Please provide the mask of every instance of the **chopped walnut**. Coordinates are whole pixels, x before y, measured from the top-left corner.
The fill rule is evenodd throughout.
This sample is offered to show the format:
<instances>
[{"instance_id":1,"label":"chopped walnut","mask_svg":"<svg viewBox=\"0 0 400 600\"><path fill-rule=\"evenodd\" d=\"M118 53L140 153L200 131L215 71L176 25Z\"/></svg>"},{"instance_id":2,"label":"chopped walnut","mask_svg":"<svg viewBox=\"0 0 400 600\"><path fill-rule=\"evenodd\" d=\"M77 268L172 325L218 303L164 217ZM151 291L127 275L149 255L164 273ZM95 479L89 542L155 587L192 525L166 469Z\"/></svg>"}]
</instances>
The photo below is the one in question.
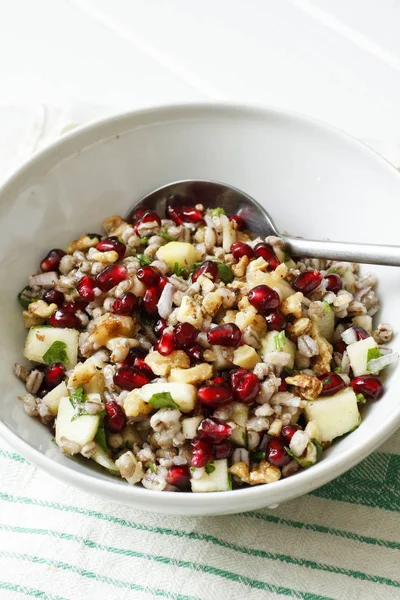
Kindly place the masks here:
<instances>
[{"instance_id":1,"label":"chopped walnut","mask_svg":"<svg viewBox=\"0 0 400 600\"><path fill-rule=\"evenodd\" d=\"M134 388L125 398L123 404L125 413L127 417L131 418L135 418L141 415L149 414L152 410L152 405L143 401L140 396L140 390Z\"/></svg>"},{"instance_id":2,"label":"chopped walnut","mask_svg":"<svg viewBox=\"0 0 400 600\"><path fill-rule=\"evenodd\" d=\"M249 468L245 462L242 461L234 463L230 469L229 468L230 473L241 480L246 483L249 483L250 477Z\"/></svg>"},{"instance_id":3,"label":"chopped walnut","mask_svg":"<svg viewBox=\"0 0 400 600\"><path fill-rule=\"evenodd\" d=\"M299 320L302 316L302 303L304 296L302 292L296 292L284 300L281 304L280 309L285 316L291 314L293 314Z\"/></svg>"},{"instance_id":4,"label":"chopped walnut","mask_svg":"<svg viewBox=\"0 0 400 600\"><path fill-rule=\"evenodd\" d=\"M155 351L149 353L145 358L146 363L157 376L164 376L168 375L172 368L177 368L188 369L190 366L190 360L188 355L183 350L176 350L165 356L161 355L159 352Z\"/></svg>"},{"instance_id":5,"label":"chopped walnut","mask_svg":"<svg viewBox=\"0 0 400 600\"><path fill-rule=\"evenodd\" d=\"M209 293L204 297L202 304L203 309L210 315L214 316L222 306L223 299L219 289Z\"/></svg>"},{"instance_id":6,"label":"chopped walnut","mask_svg":"<svg viewBox=\"0 0 400 600\"><path fill-rule=\"evenodd\" d=\"M28 311L33 314L41 318L46 319L50 317L57 308L56 303L48 304L42 300L37 300L37 301L30 303L28 307Z\"/></svg>"},{"instance_id":7,"label":"chopped walnut","mask_svg":"<svg viewBox=\"0 0 400 600\"><path fill-rule=\"evenodd\" d=\"M312 359L313 365L313 369L316 375L321 375L330 372L330 364L332 360L333 352L333 347L324 337L320 335L319 328L315 320L313 319L310 333L311 337L315 340L318 346L319 355Z\"/></svg>"},{"instance_id":8,"label":"chopped walnut","mask_svg":"<svg viewBox=\"0 0 400 600\"><path fill-rule=\"evenodd\" d=\"M69 245L66 250L67 254L72 254L78 250L86 250L97 245L100 240L98 237L91 237L85 234L76 240L73 240Z\"/></svg>"},{"instance_id":9,"label":"chopped walnut","mask_svg":"<svg viewBox=\"0 0 400 600\"><path fill-rule=\"evenodd\" d=\"M308 334L311 328L311 320L306 317L302 317L297 319L292 324L288 324L286 328L287 333L289 338L293 340L293 341L304 334Z\"/></svg>"},{"instance_id":10,"label":"chopped walnut","mask_svg":"<svg viewBox=\"0 0 400 600\"><path fill-rule=\"evenodd\" d=\"M111 251L101 252L94 252L90 257L92 260L100 262L100 263L109 264L115 263L119 258L119 256L117 252L112 250Z\"/></svg>"},{"instance_id":11,"label":"chopped walnut","mask_svg":"<svg viewBox=\"0 0 400 600\"><path fill-rule=\"evenodd\" d=\"M317 377L309 375L302 373L291 377L287 377L285 380L287 384L291 385L296 386L296 393L302 398L306 400L313 400L317 398L321 392L323 387L322 383Z\"/></svg>"},{"instance_id":12,"label":"chopped walnut","mask_svg":"<svg viewBox=\"0 0 400 600\"><path fill-rule=\"evenodd\" d=\"M277 481L281 478L281 472L279 468L269 464L267 461L261 461L257 467L251 471L249 477L249 481L250 485L265 484L271 483Z\"/></svg>"},{"instance_id":13,"label":"chopped walnut","mask_svg":"<svg viewBox=\"0 0 400 600\"><path fill-rule=\"evenodd\" d=\"M240 278L245 276L246 272L249 262L249 258L246 256L242 256L238 262L238 263L231 266L232 271L235 277L236 277Z\"/></svg>"}]
</instances>

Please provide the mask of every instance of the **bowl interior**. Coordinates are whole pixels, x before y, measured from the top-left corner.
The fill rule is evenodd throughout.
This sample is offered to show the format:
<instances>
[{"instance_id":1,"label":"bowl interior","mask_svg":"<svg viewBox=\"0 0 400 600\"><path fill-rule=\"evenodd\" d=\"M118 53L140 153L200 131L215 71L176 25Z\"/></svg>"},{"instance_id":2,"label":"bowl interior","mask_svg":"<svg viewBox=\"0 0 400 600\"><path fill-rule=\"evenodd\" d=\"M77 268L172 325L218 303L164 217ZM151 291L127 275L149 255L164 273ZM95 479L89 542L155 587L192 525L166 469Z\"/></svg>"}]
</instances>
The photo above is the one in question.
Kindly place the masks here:
<instances>
[{"instance_id":1,"label":"bowl interior","mask_svg":"<svg viewBox=\"0 0 400 600\"><path fill-rule=\"evenodd\" d=\"M0 416L7 428L32 448L68 469L57 473L85 474L88 482L96 480L96 488L137 505L150 496L146 490L130 487L80 461L64 457L51 440L51 436L42 425L24 414L22 403L15 399L25 391L12 372L13 363L21 360L25 334L16 297L48 248L65 246L82 232L100 230L102 219L112 214L126 214L133 203L153 189L174 180L193 178L218 180L239 187L266 205L281 231L310 238L396 244L398 239L396 212L400 193L400 178L393 168L367 148L333 129L301 117L270 110L216 106L188 106L167 108L122 116L73 133L31 161L0 191L1 306L0 320L2 336L0 369L2 385ZM223 508L211 507L211 500L203 497L201 502L183 494L189 513L229 512L263 506L292 497L332 478L368 453L400 423L400 411L397 396L400 374L399 370L388 373L387 392L382 399L365 410L366 418L356 431L334 444L319 465L284 482L231 494ZM389 267L367 268L379 273L383 320L400 330L400 313L397 308L399 281L397 269ZM152 493L151 509L160 509L160 495ZM163 510L174 510L170 501L163 498Z\"/></svg>"}]
</instances>

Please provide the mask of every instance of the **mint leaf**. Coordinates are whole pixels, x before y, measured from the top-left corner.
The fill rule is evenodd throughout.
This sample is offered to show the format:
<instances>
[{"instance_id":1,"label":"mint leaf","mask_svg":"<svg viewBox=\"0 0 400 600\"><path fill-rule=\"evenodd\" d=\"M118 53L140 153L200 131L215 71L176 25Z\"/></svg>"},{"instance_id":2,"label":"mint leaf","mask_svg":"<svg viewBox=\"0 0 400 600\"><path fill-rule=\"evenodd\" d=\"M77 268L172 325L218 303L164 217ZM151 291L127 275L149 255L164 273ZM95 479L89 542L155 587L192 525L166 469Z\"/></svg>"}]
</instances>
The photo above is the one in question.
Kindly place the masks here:
<instances>
[{"instance_id":1,"label":"mint leaf","mask_svg":"<svg viewBox=\"0 0 400 600\"><path fill-rule=\"evenodd\" d=\"M68 364L69 360L66 349L67 347L65 342L61 341L55 341L48 349L44 355L42 356L44 363L48 365L53 363L57 363Z\"/></svg>"},{"instance_id":2,"label":"mint leaf","mask_svg":"<svg viewBox=\"0 0 400 600\"><path fill-rule=\"evenodd\" d=\"M285 251L284 256L284 262L286 262L290 260L291 260L291 256L289 252L287 251Z\"/></svg>"},{"instance_id":3,"label":"mint leaf","mask_svg":"<svg viewBox=\"0 0 400 600\"><path fill-rule=\"evenodd\" d=\"M185 267L180 267L178 262L177 261L174 265L173 273L178 276L185 278L189 277L188 276L188 269Z\"/></svg>"},{"instance_id":4,"label":"mint leaf","mask_svg":"<svg viewBox=\"0 0 400 600\"><path fill-rule=\"evenodd\" d=\"M228 470L228 489L231 490L232 490L232 475Z\"/></svg>"},{"instance_id":5,"label":"mint leaf","mask_svg":"<svg viewBox=\"0 0 400 600\"><path fill-rule=\"evenodd\" d=\"M322 301L322 302L324 309L324 313L327 313L331 311L332 309L330 305L327 301Z\"/></svg>"},{"instance_id":6,"label":"mint leaf","mask_svg":"<svg viewBox=\"0 0 400 600\"><path fill-rule=\"evenodd\" d=\"M358 393L357 395L356 393L356 398L358 403L362 404L366 404L367 400L363 394L362 393Z\"/></svg>"},{"instance_id":7,"label":"mint leaf","mask_svg":"<svg viewBox=\"0 0 400 600\"><path fill-rule=\"evenodd\" d=\"M153 261L154 260L147 257L143 254L134 254L133 256L138 260L141 266L145 266L150 265Z\"/></svg>"},{"instance_id":8,"label":"mint leaf","mask_svg":"<svg viewBox=\"0 0 400 600\"><path fill-rule=\"evenodd\" d=\"M285 331L281 331L274 336L274 342L275 350L280 351L282 350L285 345L286 341L286 338Z\"/></svg>"},{"instance_id":9,"label":"mint leaf","mask_svg":"<svg viewBox=\"0 0 400 600\"><path fill-rule=\"evenodd\" d=\"M149 402L154 409L168 408L179 409L179 405L174 401L170 393L171 392L162 392L154 394L150 397Z\"/></svg>"},{"instance_id":10,"label":"mint leaf","mask_svg":"<svg viewBox=\"0 0 400 600\"><path fill-rule=\"evenodd\" d=\"M218 264L218 274L221 281L226 284L230 283L233 281L234 277L233 273L230 267L226 264L222 262Z\"/></svg>"},{"instance_id":11,"label":"mint leaf","mask_svg":"<svg viewBox=\"0 0 400 600\"><path fill-rule=\"evenodd\" d=\"M148 237L144 237L140 239L140 244L144 246L147 246L149 238Z\"/></svg>"},{"instance_id":12,"label":"mint leaf","mask_svg":"<svg viewBox=\"0 0 400 600\"><path fill-rule=\"evenodd\" d=\"M158 472L157 471L156 465L154 463L150 462L148 466L149 469L154 473Z\"/></svg>"},{"instance_id":13,"label":"mint leaf","mask_svg":"<svg viewBox=\"0 0 400 600\"><path fill-rule=\"evenodd\" d=\"M316 447L317 455L317 462L319 461L321 457L323 452L323 448L321 444L317 439L313 438L312 437L311 441L314 445Z\"/></svg>"},{"instance_id":14,"label":"mint leaf","mask_svg":"<svg viewBox=\"0 0 400 600\"><path fill-rule=\"evenodd\" d=\"M214 461L212 460L205 465L205 471L207 475L209 475L216 470L215 469Z\"/></svg>"},{"instance_id":15,"label":"mint leaf","mask_svg":"<svg viewBox=\"0 0 400 600\"><path fill-rule=\"evenodd\" d=\"M191 466L190 469L191 472L193 472L197 469L195 467Z\"/></svg>"},{"instance_id":16,"label":"mint leaf","mask_svg":"<svg viewBox=\"0 0 400 600\"><path fill-rule=\"evenodd\" d=\"M265 460L266 454L266 452L264 451L258 451L254 452L250 452L250 460L255 462L259 462L260 461Z\"/></svg>"},{"instance_id":17,"label":"mint leaf","mask_svg":"<svg viewBox=\"0 0 400 600\"><path fill-rule=\"evenodd\" d=\"M380 358L382 355L379 349L380 348L374 347L373 348L369 348L367 352L367 366L369 362L369 361Z\"/></svg>"},{"instance_id":18,"label":"mint leaf","mask_svg":"<svg viewBox=\"0 0 400 600\"><path fill-rule=\"evenodd\" d=\"M101 421L100 419L99 427L96 433L94 440L102 449L104 452L108 453L108 448L106 438L104 423L103 418Z\"/></svg>"},{"instance_id":19,"label":"mint leaf","mask_svg":"<svg viewBox=\"0 0 400 600\"><path fill-rule=\"evenodd\" d=\"M75 413L71 420L75 420L81 416L88 414L86 410L85 405L87 398L86 394L84 394L82 385L73 389L71 393L69 398L70 402L74 409Z\"/></svg>"},{"instance_id":20,"label":"mint leaf","mask_svg":"<svg viewBox=\"0 0 400 600\"><path fill-rule=\"evenodd\" d=\"M342 371L342 367L340 366L336 367L334 370L334 372L339 373L343 372Z\"/></svg>"},{"instance_id":21,"label":"mint leaf","mask_svg":"<svg viewBox=\"0 0 400 600\"><path fill-rule=\"evenodd\" d=\"M225 210L221 207L217 207L215 208L210 210L210 215L213 217L218 217L221 215L226 215L226 214Z\"/></svg>"},{"instance_id":22,"label":"mint leaf","mask_svg":"<svg viewBox=\"0 0 400 600\"><path fill-rule=\"evenodd\" d=\"M18 300L20 304L25 310L28 308L29 304L33 302L38 300L40 298L34 297L32 297L32 289L30 286L26 286L18 295Z\"/></svg>"}]
</instances>

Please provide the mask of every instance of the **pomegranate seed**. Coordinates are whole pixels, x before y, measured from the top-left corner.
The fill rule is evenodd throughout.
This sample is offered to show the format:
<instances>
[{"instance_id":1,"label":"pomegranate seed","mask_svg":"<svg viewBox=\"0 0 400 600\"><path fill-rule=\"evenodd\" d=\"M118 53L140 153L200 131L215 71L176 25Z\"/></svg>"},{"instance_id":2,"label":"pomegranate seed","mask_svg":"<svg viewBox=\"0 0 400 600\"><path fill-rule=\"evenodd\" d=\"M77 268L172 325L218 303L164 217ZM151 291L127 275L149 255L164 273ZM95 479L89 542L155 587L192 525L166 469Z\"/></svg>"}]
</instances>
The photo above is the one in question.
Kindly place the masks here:
<instances>
[{"instance_id":1,"label":"pomegranate seed","mask_svg":"<svg viewBox=\"0 0 400 600\"><path fill-rule=\"evenodd\" d=\"M154 324L153 331L156 337L159 338L167 327L168 327L168 325L165 319L161 318Z\"/></svg>"},{"instance_id":2,"label":"pomegranate seed","mask_svg":"<svg viewBox=\"0 0 400 600\"><path fill-rule=\"evenodd\" d=\"M191 347L195 344L198 334L198 330L194 326L189 323L179 323L174 329L174 334L176 346L179 349L187 349Z\"/></svg>"},{"instance_id":3,"label":"pomegranate seed","mask_svg":"<svg viewBox=\"0 0 400 600\"><path fill-rule=\"evenodd\" d=\"M320 285L322 280L322 276L320 272L315 270L307 270L302 272L296 276L292 283L292 287L297 291L301 292L306 296L312 293Z\"/></svg>"},{"instance_id":4,"label":"pomegranate seed","mask_svg":"<svg viewBox=\"0 0 400 600\"><path fill-rule=\"evenodd\" d=\"M202 362L204 357L204 350L199 344L195 344L190 348L185 351L193 362Z\"/></svg>"},{"instance_id":5,"label":"pomegranate seed","mask_svg":"<svg viewBox=\"0 0 400 600\"><path fill-rule=\"evenodd\" d=\"M122 265L114 264L108 266L103 270L96 276L96 285L104 292L108 291L110 290L121 282L127 279L128 275L127 269Z\"/></svg>"},{"instance_id":6,"label":"pomegranate seed","mask_svg":"<svg viewBox=\"0 0 400 600\"><path fill-rule=\"evenodd\" d=\"M61 259L66 253L61 249L57 248L49 251L45 258L41 261L40 266L42 272L48 272L55 271L58 269Z\"/></svg>"},{"instance_id":7,"label":"pomegranate seed","mask_svg":"<svg viewBox=\"0 0 400 600\"><path fill-rule=\"evenodd\" d=\"M70 312L74 314L79 310L84 311L88 305L87 301L81 298L77 298L72 302L65 302L62 307L65 311Z\"/></svg>"},{"instance_id":8,"label":"pomegranate seed","mask_svg":"<svg viewBox=\"0 0 400 600\"><path fill-rule=\"evenodd\" d=\"M219 375L212 380L211 381L212 384L217 385L222 385L226 387L229 381L227 378Z\"/></svg>"},{"instance_id":9,"label":"pomegranate seed","mask_svg":"<svg viewBox=\"0 0 400 600\"><path fill-rule=\"evenodd\" d=\"M249 302L260 312L265 312L276 309L280 303L280 298L277 292L268 286L266 285L260 285L255 287L249 292L248 297Z\"/></svg>"},{"instance_id":10,"label":"pomegranate seed","mask_svg":"<svg viewBox=\"0 0 400 600\"><path fill-rule=\"evenodd\" d=\"M226 439L231 435L232 431L232 427L227 424L217 419L211 417L202 420L199 425L197 431L198 437L201 439L206 439L210 440L214 443L219 443Z\"/></svg>"},{"instance_id":11,"label":"pomegranate seed","mask_svg":"<svg viewBox=\"0 0 400 600\"><path fill-rule=\"evenodd\" d=\"M147 210L139 217L134 226L134 229L135 233L138 233L139 227L144 224L147 223L151 223L156 222L159 227L161 227L161 220L157 213L156 212L151 210Z\"/></svg>"},{"instance_id":12,"label":"pomegranate seed","mask_svg":"<svg viewBox=\"0 0 400 600\"><path fill-rule=\"evenodd\" d=\"M141 350L137 348L131 348L126 358L125 359L121 364L121 366L125 366L127 365L131 366L135 366L135 360L143 358L144 354L145 353Z\"/></svg>"},{"instance_id":13,"label":"pomegranate seed","mask_svg":"<svg viewBox=\"0 0 400 600\"><path fill-rule=\"evenodd\" d=\"M194 270L192 277L192 282L196 282L200 275L210 275L213 282L218 278L218 269L217 265L215 261L208 260Z\"/></svg>"},{"instance_id":14,"label":"pomegranate seed","mask_svg":"<svg viewBox=\"0 0 400 600\"><path fill-rule=\"evenodd\" d=\"M144 208L139 208L141 209L137 209L131 216L132 224L134 224L146 213L148 209Z\"/></svg>"},{"instance_id":15,"label":"pomegranate seed","mask_svg":"<svg viewBox=\"0 0 400 600\"><path fill-rule=\"evenodd\" d=\"M139 302L137 297L131 292L126 292L119 297L115 299L112 307L114 313L122 315L128 315L138 310L139 306Z\"/></svg>"},{"instance_id":16,"label":"pomegranate seed","mask_svg":"<svg viewBox=\"0 0 400 600\"><path fill-rule=\"evenodd\" d=\"M63 304L64 300L64 294L54 288L50 288L44 293L43 298L43 299L47 304L51 304L53 303L58 304L56 305L60 307Z\"/></svg>"},{"instance_id":17,"label":"pomegranate seed","mask_svg":"<svg viewBox=\"0 0 400 600\"><path fill-rule=\"evenodd\" d=\"M367 331L363 328L357 325L353 325L353 329L355 332L357 340L358 341L368 338L370 336Z\"/></svg>"},{"instance_id":18,"label":"pomegranate seed","mask_svg":"<svg viewBox=\"0 0 400 600\"><path fill-rule=\"evenodd\" d=\"M158 283L158 287L160 291L161 292L169 281L168 277L162 276L161 275Z\"/></svg>"},{"instance_id":19,"label":"pomegranate seed","mask_svg":"<svg viewBox=\"0 0 400 600\"><path fill-rule=\"evenodd\" d=\"M77 290L80 296L84 299L90 302L94 301L96 296L95 295L94 290L97 286L96 282L94 278L90 276L83 276L79 281L77 285Z\"/></svg>"},{"instance_id":20,"label":"pomegranate seed","mask_svg":"<svg viewBox=\"0 0 400 600\"><path fill-rule=\"evenodd\" d=\"M142 386L147 384L150 380L146 373L138 368L126 365L127 366L121 366L116 372L113 379L115 385L117 385L121 390L125 390L130 391L137 388L141 388Z\"/></svg>"},{"instance_id":21,"label":"pomegranate seed","mask_svg":"<svg viewBox=\"0 0 400 600\"><path fill-rule=\"evenodd\" d=\"M281 392L287 391L287 386L286 381L282 378L281 382L278 388L278 391Z\"/></svg>"},{"instance_id":22,"label":"pomegranate seed","mask_svg":"<svg viewBox=\"0 0 400 600\"><path fill-rule=\"evenodd\" d=\"M243 256L246 256L250 259L254 257L254 252L252 248L247 244L243 242L236 242L231 245L230 251L233 255L236 260L240 260Z\"/></svg>"},{"instance_id":23,"label":"pomegranate seed","mask_svg":"<svg viewBox=\"0 0 400 600\"><path fill-rule=\"evenodd\" d=\"M331 372L326 374L319 376L319 378L323 385L323 388L320 394L322 396L329 396L334 394L344 388L345 384L343 380L337 372Z\"/></svg>"},{"instance_id":24,"label":"pomegranate seed","mask_svg":"<svg viewBox=\"0 0 400 600\"><path fill-rule=\"evenodd\" d=\"M126 416L121 406L114 401L110 401L105 404L106 414L104 418L104 422L105 428L109 431L113 433L117 433L121 431L126 425L127 421Z\"/></svg>"},{"instance_id":25,"label":"pomegranate seed","mask_svg":"<svg viewBox=\"0 0 400 600\"><path fill-rule=\"evenodd\" d=\"M180 214L181 212L181 217L184 222L197 223L203 220L203 216L202 212L194 207L183 206L181 209Z\"/></svg>"},{"instance_id":26,"label":"pomegranate seed","mask_svg":"<svg viewBox=\"0 0 400 600\"><path fill-rule=\"evenodd\" d=\"M232 323L221 325L215 327L207 332L207 338L208 342L212 345L218 345L231 347L235 347L239 346L241 339L241 331L238 326Z\"/></svg>"},{"instance_id":27,"label":"pomegranate seed","mask_svg":"<svg viewBox=\"0 0 400 600\"><path fill-rule=\"evenodd\" d=\"M113 251L117 252L120 261L124 258L126 249L126 245L122 242L115 236L111 236L101 241L97 244L96 249L101 252Z\"/></svg>"},{"instance_id":28,"label":"pomegranate seed","mask_svg":"<svg viewBox=\"0 0 400 600\"><path fill-rule=\"evenodd\" d=\"M158 310L157 306L160 296L160 292L158 288L154 286L150 286L146 291L144 296L142 300L142 306L145 311L150 315L158 315Z\"/></svg>"},{"instance_id":29,"label":"pomegranate seed","mask_svg":"<svg viewBox=\"0 0 400 600\"><path fill-rule=\"evenodd\" d=\"M246 369L242 368L238 368L234 369L229 372L229 383L232 389L236 389L235 388L238 384L239 380L245 375L250 372Z\"/></svg>"},{"instance_id":30,"label":"pomegranate seed","mask_svg":"<svg viewBox=\"0 0 400 600\"><path fill-rule=\"evenodd\" d=\"M343 284L342 280L340 276L334 273L330 274L325 277L326 285L326 290L331 292L336 293L342 289L343 288Z\"/></svg>"},{"instance_id":31,"label":"pomegranate seed","mask_svg":"<svg viewBox=\"0 0 400 600\"><path fill-rule=\"evenodd\" d=\"M283 467L291 461L291 457L290 457L285 450L285 442L278 438L272 438L268 443L266 451L266 460L271 464L278 467Z\"/></svg>"},{"instance_id":32,"label":"pomegranate seed","mask_svg":"<svg viewBox=\"0 0 400 600\"><path fill-rule=\"evenodd\" d=\"M45 376L45 380L48 388L53 388L59 385L62 381L65 375L66 369L62 363L53 363L46 369Z\"/></svg>"},{"instance_id":33,"label":"pomegranate seed","mask_svg":"<svg viewBox=\"0 0 400 600\"><path fill-rule=\"evenodd\" d=\"M281 432L281 436L285 441L288 444L291 440L293 436L300 428L298 425L294 424L290 425L287 425L283 427Z\"/></svg>"},{"instance_id":34,"label":"pomegranate seed","mask_svg":"<svg viewBox=\"0 0 400 600\"><path fill-rule=\"evenodd\" d=\"M174 466L169 469L166 474L166 480L168 484L181 489L189 486L190 481L188 467L184 465L185 466Z\"/></svg>"},{"instance_id":35,"label":"pomegranate seed","mask_svg":"<svg viewBox=\"0 0 400 600\"><path fill-rule=\"evenodd\" d=\"M190 465L196 468L200 468L205 466L212 458L212 448L210 442L207 440L195 438L192 442L192 455Z\"/></svg>"},{"instance_id":36,"label":"pomegranate seed","mask_svg":"<svg viewBox=\"0 0 400 600\"><path fill-rule=\"evenodd\" d=\"M226 385L219 383L212 383L214 384L205 385L201 386L198 390L198 401L203 404L210 406L216 407L223 404L227 403L233 400L232 394Z\"/></svg>"},{"instance_id":37,"label":"pomegranate seed","mask_svg":"<svg viewBox=\"0 0 400 600\"><path fill-rule=\"evenodd\" d=\"M356 394L362 394L366 399L371 400L377 400L381 398L384 392L384 388L382 383L377 377L370 375L365 375L356 377L351 381L351 385L353 389Z\"/></svg>"},{"instance_id":38,"label":"pomegranate seed","mask_svg":"<svg viewBox=\"0 0 400 600\"><path fill-rule=\"evenodd\" d=\"M334 344L334 350L339 353L342 354L346 351L346 345L343 341L339 341Z\"/></svg>"},{"instance_id":39,"label":"pomegranate seed","mask_svg":"<svg viewBox=\"0 0 400 600\"><path fill-rule=\"evenodd\" d=\"M176 349L175 338L174 334L171 332L164 332L158 341L154 344L154 350L158 351L161 355L166 356Z\"/></svg>"},{"instance_id":40,"label":"pomegranate seed","mask_svg":"<svg viewBox=\"0 0 400 600\"><path fill-rule=\"evenodd\" d=\"M238 230L243 230L245 227L245 222L243 218L241 216L237 215L231 215L233 216L229 216L229 219L236 222Z\"/></svg>"},{"instance_id":41,"label":"pomegranate seed","mask_svg":"<svg viewBox=\"0 0 400 600\"><path fill-rule=\"evenodd\" d=\"M284 329L286 324L284 315L280 310L276 310L268 313L264 315L267 325L268 330L280 331Z\"/></svg>"},{"instance_id":42,"label":"pomegranate seed","mask_svg":"<svg viewBox=\"0 0 400 600\"><path fill-rule=\"evenodd\" d=\"M167 204L166 211L166 216L170 219L174 221L177 225L182 225L183 223L181 212L179 207L171 204Z\"/></svg>"},{"instance_id":43,"label":"pomegranate seed","mask_svg":"<svg viewBox=\"0 0 400 600\"><path fill-rule=\"evenodd\" d=\"M232 444L228 441L224 441L224 442L217 444L213 444L212 449L213 457L217 460L222 459L229 458L233 452L233 448Z\"/></svg>"},{"instance_id":44,"label":"pomegranate seed","mask_svg":"<svg viewBox=\"0 0 400 600\"><path fill-rule=\"evenodd\" d=\"M141 268L137 271L137 278L146 286L154 286L158 285L160 279L160 275L157 270L150 266L146 266Z\"/></svg>"},{"instance_id":45,"label":"pomegranate seed","mask_svg":"<svg viewBox=\"0 0 400 600\"><path fill-rule=\"evenodd\" d=\"M261 388L260 382L257 376L252 373L248 371L239 378L235 384L235 387L232 389L235 400L242 403L249 404L253 402L259 393Z\"/></svg>"},{"instance_id":46,"label":"pomegranate seed","mask_svg":"<svg viewBox=\"0 0 400 600\"><path fill-rule=\"evenodd\" d=\"M134 362L134 366L145 373L150 379L154 379L155 375L152 370L147 364L143 358L139 357L140 358L136 358Z\"/></svg>"},{"instance_id":47,"label":"pomegranate seed","mask_svg":"<svg viewBox=\"0 0 400 600\"><path fill-rule=\"evenodd\" d=\"M268 271L274 270L278 267L280 263L276 256L274 251L272 247L268 244L262 242L256 245L254 249L255 256L264 258L264 260L268 262Z\"/></svg>"},{"instance_id":48,"label":"pomegranate seed","mask_svg":"<svg viewBox=\"0 0 400 600\"><path fill-rule=\"evenodd\" d=\"M49 323L52 327L67 328L77 329L81 328L81 321L76 315L65 308L59 308L51 315L49 319Z\"/></svg>"}]
</instances>

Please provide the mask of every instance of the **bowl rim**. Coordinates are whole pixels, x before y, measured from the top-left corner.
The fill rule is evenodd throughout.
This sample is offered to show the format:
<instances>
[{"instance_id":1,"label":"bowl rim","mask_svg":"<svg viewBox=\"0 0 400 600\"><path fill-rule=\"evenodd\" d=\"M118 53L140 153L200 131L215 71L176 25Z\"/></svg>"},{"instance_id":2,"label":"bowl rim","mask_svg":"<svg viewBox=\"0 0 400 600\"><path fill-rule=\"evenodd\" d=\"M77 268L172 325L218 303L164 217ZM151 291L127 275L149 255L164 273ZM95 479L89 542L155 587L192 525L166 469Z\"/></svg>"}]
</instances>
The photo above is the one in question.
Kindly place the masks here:
<instances>
[{"instance_id":1,"label":"bowl rim","mask_svg":"<svg viewBox=\"0 0 400 600\"><path fill-rule=\"evenodd\" d=\"M227 514L264 507L291 499L314 490L341 475L366 457L395 432L400 424L400 405L373 433L360 443L356 450L348 449L336 457L329 459L329 466L323 461L296 475L270 484L229 491L229 493L211 492L205 494L156 492L135 486L121 485L120 481L105 480L77 471L71 466L61 464L37 450L11 430L0 419L0 432L5 441L31 462L67 484L72 484L81 489L123 504L150 511L171 512L187 515ZM0 198L20 186L41 163L52 158L56 164L103 140L119 134L115 129L120 129L122 133L135 129L142 121L150 118L165 122L167 118L174 121L206 114L210 117L214 115L251 117L259 119L279 117L296 124L306 125L338 139L373 157L387 170L389 176L396 177L400 189L400 174L392 164L369 146L337 128L314 118L296 112L259 104L228 102L193 102L161 105L122 112L81 125L65 134L24 161L16 171L9 176L0 188Z\"/></svg>"}]
</instances>

